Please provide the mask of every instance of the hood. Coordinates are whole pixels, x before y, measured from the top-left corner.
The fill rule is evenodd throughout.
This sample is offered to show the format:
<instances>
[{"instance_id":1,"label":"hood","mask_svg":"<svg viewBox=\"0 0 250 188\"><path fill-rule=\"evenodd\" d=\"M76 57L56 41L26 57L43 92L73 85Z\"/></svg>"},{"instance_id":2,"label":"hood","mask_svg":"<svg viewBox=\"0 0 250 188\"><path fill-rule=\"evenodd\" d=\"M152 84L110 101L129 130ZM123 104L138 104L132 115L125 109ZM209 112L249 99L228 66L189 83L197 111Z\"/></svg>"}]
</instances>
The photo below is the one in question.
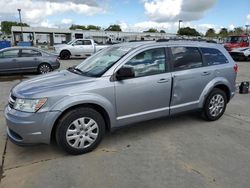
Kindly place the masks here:
<instances>
[{"instance_id":1,"label":"hood","mask_svg":"<svg viewBox=\"0 0 250 188\"><path fill-rule=\"evenodd\" d=\"M92 83L96 81L96 78L88 77L87 77L70 72L66 70L62 70L64 71L60 71L47 74L39 76L29 80L24 81L20 83L12 89L12 94L17 97L22 98L32 98L47 97L55 95L67 95L74 91L74 89L78 85L86 84L88 83Z\"/></svg>"},{"instance_id":2,"label":"hood","mask_svg":"<svg viewBox=\"0 0 250 188\"><path fill-rule=\"evenodd\" d=\"M57 44L53 46L56 48L60 48L61 47L68 46L68 44Z\"/></svg>"}]
</instances>

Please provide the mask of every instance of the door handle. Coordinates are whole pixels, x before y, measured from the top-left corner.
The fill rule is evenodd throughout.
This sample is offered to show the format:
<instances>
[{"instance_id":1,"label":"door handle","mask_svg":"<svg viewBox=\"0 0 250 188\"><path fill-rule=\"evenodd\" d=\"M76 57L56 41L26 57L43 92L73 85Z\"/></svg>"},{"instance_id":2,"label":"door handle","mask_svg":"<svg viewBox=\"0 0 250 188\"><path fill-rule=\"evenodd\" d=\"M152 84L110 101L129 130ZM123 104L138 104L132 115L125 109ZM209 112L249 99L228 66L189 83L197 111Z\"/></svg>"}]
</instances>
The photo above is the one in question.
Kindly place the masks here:
<instances>
[{"instance_id":1,"label":"door handle","mask_svg":"<svg viewBox=\"0 0 250 188\"><path fill-rule=\"evenodd\" d=\"M211 72L204 72L203 71L202 76L207 76L211 74Z\"/></svg>"},{"instance_id":2,"label":"door handle","mask_svg":"<svg viewBox=\"0 0 250 188\"><path fill-rule=\"evenodd\" d=\"M159 80L158 79L157 83L164 83L169 81L169 79L163 78Z\"/></svg>"},{"instance_id":3,"label":"door handle","mask_svg":"<svg viewBox=\"0 0 250 188\"><path fill-rule=\"evenodd\" d=\"M12 61L17 61L17 59L12 59Z\"/></svg>"},{"instance_id":4,"label":"door handle","mask_svg":"<svg viewBox=\"0 0 250 188\"><path fill-rule=\"evenodd\" d=\"M34 58L35 61L39 59L35 58Z\"/></svg>"}]
</instances>

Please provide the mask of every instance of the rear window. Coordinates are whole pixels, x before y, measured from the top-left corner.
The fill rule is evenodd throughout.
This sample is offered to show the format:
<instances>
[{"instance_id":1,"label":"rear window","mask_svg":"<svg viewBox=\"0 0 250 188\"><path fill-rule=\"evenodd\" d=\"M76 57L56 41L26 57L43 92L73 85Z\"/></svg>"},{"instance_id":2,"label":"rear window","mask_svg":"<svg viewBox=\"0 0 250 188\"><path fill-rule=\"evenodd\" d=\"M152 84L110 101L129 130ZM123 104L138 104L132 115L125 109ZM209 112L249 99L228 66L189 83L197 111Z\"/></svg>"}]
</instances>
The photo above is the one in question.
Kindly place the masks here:
<instances>
[{"instance_id":1,"label":"rear window","mask_svg":"<svg viewBox=\"0 0 250 188\"><path fill-rule=\"evenodd\" d=\"M224 56L222 52L217 49L211 48L200 48L203 54L203 55L205 61L208 66L217 65L228 63L228 61L226 57Z\"/></svg>"},{"instance_id":2,"label":"rear window","mask_svg":"<svg viewBox=\"0 0 250 188\"><path fill-rule=\"evenodd\" d=\"M174 71L177 71L190 69L202 67L203 63L202 62L202 58L198 48L194 47L171 47L172 54L174 59L173 65Z\"/></svg>"}]
</instances>

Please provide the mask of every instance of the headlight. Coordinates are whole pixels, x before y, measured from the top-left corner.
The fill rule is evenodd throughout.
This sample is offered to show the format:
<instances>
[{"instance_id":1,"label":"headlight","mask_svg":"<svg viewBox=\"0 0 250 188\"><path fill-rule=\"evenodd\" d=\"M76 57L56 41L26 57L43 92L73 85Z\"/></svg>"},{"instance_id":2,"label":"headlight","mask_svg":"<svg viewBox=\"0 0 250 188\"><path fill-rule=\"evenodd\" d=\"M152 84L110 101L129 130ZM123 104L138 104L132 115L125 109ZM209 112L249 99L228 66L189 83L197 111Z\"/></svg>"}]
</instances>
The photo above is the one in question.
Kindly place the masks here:
<instances>
[{"instance_id":1,"label":"headlight","mask_svg":"<svg viewBox=\"0 0 250 188\"><path fill-rule=\"evenodd\" d=\"M45 104L47 100L46 98L36 99L19 99L17 98L14 105L14 109L26 112L36 112Z\"/></svg>"}]
</instances>

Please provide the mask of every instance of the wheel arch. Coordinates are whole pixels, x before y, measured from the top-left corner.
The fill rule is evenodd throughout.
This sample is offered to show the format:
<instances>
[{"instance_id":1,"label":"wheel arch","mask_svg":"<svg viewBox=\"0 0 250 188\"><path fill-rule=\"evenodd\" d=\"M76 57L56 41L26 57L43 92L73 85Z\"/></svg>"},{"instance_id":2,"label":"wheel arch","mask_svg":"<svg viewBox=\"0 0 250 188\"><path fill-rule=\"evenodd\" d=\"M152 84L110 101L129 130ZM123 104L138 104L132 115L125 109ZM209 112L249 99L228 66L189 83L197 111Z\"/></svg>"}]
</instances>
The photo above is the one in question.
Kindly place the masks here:
<instances>
[{"instance_id":1,"label":"wheel arch","mask_svg":"<svg viewBox=\"0 0 250 188\"><path fill-rule=\"evenodd\" d=\"M59 120L66 114L70 111L77 108L84 107L92 108L94 109L101 114L105 122L105 128L108 133L111 129L111 121L110 116L106 110L101 105L94 103L80 103L82 104L77 104L69 107L65 109L64 110L57 118L53 125L50 136L50 140L56 139L55 138L55 134L56 128L58 125Z\"/></svg>"},{"instance_id":2,"label":"wheel arch","mask_svg":"<svg viewBox=\"0 0 250 188\"><path fill-rule=\"evenodd\" d=\"M213 89L216 88L220 89L225 92L225 93L227 97L227 103L229 102L232 96L231 94L232 88L231 90L230 83L224 78L220 77L218 78L217 78L208 83L203 91L200 96L199 101L199 108L203 108L204 104L206 100L206 99Z\"/></svg>"}]
</instances>

